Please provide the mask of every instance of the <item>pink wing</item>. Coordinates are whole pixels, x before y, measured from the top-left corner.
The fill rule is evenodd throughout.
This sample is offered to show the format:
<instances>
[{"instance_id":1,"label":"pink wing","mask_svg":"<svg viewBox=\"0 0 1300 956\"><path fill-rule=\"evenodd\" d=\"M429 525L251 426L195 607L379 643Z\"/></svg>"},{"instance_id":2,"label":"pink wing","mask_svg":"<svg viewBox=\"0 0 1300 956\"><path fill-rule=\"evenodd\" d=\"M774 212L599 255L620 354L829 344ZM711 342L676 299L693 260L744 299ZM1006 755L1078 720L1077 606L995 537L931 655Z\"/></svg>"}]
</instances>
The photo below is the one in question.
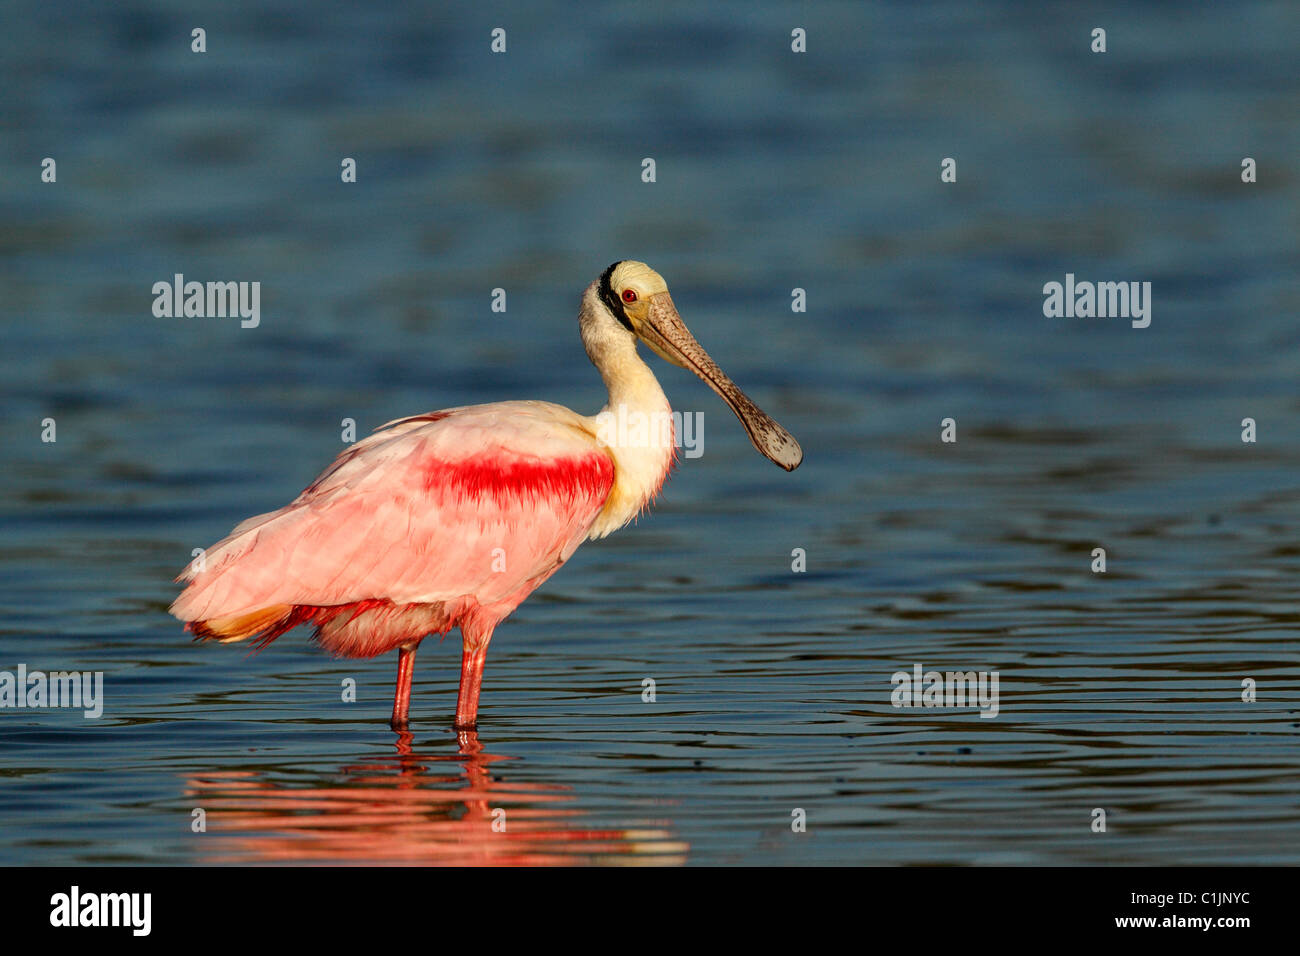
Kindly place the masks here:
<instances>
[{"instance_id":1,"label":"pink wing","mask_svg":"<svg viewBox=\"0 0 1300 956\"><path fill-rule=\"evenodd\" d=\"M178 579L190 582L170 609L182 621L201 621L247 614L275 605L335 606L384 599L398 605L443 602L471 595L479 605L509 604L502 617L521 601L520 588L551 573L577 549L602 508L614 481L614 464L574 413L560 406L538 402L504 402L448 410L398 421L339 455L334 464L287 507L245 521L206 553L206 570L189 569Z\"/></svg>"}]
</instances>

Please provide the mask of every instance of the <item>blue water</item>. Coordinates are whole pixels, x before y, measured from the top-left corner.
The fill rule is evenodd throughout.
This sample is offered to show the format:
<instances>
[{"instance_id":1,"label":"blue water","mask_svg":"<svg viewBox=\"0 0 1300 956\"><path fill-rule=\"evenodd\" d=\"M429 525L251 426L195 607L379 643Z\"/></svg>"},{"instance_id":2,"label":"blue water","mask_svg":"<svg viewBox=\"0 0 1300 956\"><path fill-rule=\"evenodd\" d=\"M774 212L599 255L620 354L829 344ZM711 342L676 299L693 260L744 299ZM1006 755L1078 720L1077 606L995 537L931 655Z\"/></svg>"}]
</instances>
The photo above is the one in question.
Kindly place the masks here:
<instances>
[{"instance_id":1,"label":"blue water","mask_svg":"<svg viewBox=\"0 0 1300 956\"><path fill-rule=\"evenodd\" d=\"M0 863L407 862L870 863L1294 863L1300 861L1299 481L1297 8L1293 5L727 4L488 5L174 4L30 4L6 19L0 175L1 445L0 669L103 671L105 714L0 707ZM426 642L417 660L411 740L387 729L396 660L331 661L295 631L263 652L191 642L166 612L180 568L244 517L285 504L340 451L343 418L366 430L400 416L472 402L539 397L592 414L605 398L576 334L581 289L618 258L643 258L665 275L684 318L722 366L803 442L806 464L788 476L753 452L732 415L690 374L651 360L676 409L704 412L705 455L682 463L652 515L579 553L498 631L489 655L477 736L451 732L459 644ZM1000 714L893 708L890 676L913 668L1000 672ZM180 272L190 279L262 282L261 321L153 318L151 286ZM1152 323L1044 317L1042 286L1065 277L1153 283ZM1088 51L1092 27L1108 29L1108 53ZM190 53L192 27L207 29L208 53ZM1242 157L1257 159L1258 183L1240 182ZM340 183L342 157L357 159L358 182ZM507 28L507 53L488 50L494 26ZM808 53L789 51L793 27L807 29ZM957 158L958 182L939 182L943 158ZM39 182L45 156L57 159L57 184ZM791 289L806 289L807 313L791 312ZM490 311L495 287L508 290L507 312ZM1106 548L1107 572L1091 572L1093 548Z\"/></svg>"}]
</instances>

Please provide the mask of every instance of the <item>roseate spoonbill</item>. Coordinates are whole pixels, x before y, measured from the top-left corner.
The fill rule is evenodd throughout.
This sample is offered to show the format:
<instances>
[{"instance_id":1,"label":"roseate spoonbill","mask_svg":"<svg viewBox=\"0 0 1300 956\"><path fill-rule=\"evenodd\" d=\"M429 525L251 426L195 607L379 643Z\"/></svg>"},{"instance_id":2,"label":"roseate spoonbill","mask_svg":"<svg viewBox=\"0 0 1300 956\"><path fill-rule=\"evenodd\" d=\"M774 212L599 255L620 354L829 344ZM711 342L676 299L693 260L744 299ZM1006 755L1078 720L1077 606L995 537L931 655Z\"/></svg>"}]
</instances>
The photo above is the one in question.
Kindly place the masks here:
<instances>
[{"instance_id":1,"label":"roseate spoonbill","mask_svg":"<svg viewBox=\"0 0 1300 956\"><path fill-rule=\"evenodd\" d=\"M169 609L199 639L236 642L254 638L261 647L299 624L312 623L318 643L337 656L367 658L399 650L392 727L406 728L415 653L424 636L460 627L463 649L455 727L474 727L486 652L496 626L567 560L584 540L604 537L632 520L654 499L676 458L669 404L655 376L636 354L638 337L665 360L693 371L732 408L758 451L788 471L800 465L803 452L794 437L752 403L707 355L680 318L661 276L642 262L627 260L611 264L583 293L578 320L584 348L608 388L609 401L602 413L588 418L555 403L512 401L454 408L390 422L345 452L289 505L243 522L176 579L188 584Z\"/></svg>"}]
</instances>

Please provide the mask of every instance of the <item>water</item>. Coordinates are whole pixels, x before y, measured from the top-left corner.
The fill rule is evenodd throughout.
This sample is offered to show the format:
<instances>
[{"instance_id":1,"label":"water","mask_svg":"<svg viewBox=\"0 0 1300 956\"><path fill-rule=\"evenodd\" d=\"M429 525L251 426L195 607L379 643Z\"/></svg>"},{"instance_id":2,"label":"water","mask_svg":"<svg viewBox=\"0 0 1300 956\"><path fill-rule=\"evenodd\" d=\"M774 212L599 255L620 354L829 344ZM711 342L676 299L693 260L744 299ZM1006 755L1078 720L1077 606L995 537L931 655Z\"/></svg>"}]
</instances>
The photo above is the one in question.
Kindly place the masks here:
<instances>
[{"instance_id":1,"label":"water","mask_svg":"<svg viewBox=\"0 0 1300 956\"><path fill-rule=\"evenodd\" d=\"M5 74L0 277L3 281L0 668L103 670L106 712L0 710L0 863L405 862L795 863L1294 863L1300 860L1300 696L1294 635L1300 618L1297 173L1295 6L1263 3L1217 8L981 5L610 5L576 18L556 3L389 15L371 5L168 5L130 2L101 8L33 4L0 35ZM425 409L510 398L545 398L593 413L604 399L573 322L580 290L612 259L644 258L667 277L684 318L723 366L804 443L806 464L788 476L755 454L725 407L684 371L653 365L677 409L705 412L705 455L682 463L652 515L578 555L499 630L490 653L477 737L451 732L459 646L427 641L418 658L410 741L386 729L396 661L331 661L295 631L263 652L191 644L166 613L175 572L244 516L283 505L338 453L342 418L368 428ZM196 279L262 281L262 321L152 318L150 287L178 272ZM1152 324L1043 317L1041 288L1065 277L1153 282ZM890 675L923 668L1000 672L1001 713L892 708ZM1092 26L1107 26L1110 53L1087 52ZM791 27L808 29L809 54L788 53ZM57 185L37 181L42 156L58 159ZM208 29L208 54L188 52L192 26ZM339 183L341 157L358 159L359 182ZM508 27L508 54L487 51L496 25ZM1256 185L1238 181L1245 155L1260 163ZM958 183L938 182L945 156L958 159ZM952 416L959 442L939 442L939 420ZM492 288L508 290L508 312L489 311ZM808 312L790 313L792 288L807 289ZM57 420L57 443L38 440L45 416ZM645 156L657 159L657 183L639 181ZM1258 422L1258 443L1239 440L1244 417ZM1090 572L1094 547L1107 549L1107 573ZM1107 833L1092 833L1093 808L1107 809ZM1243 678L1258 682L1257 702L1241 702Z\"/></svg>"}]
</instances>

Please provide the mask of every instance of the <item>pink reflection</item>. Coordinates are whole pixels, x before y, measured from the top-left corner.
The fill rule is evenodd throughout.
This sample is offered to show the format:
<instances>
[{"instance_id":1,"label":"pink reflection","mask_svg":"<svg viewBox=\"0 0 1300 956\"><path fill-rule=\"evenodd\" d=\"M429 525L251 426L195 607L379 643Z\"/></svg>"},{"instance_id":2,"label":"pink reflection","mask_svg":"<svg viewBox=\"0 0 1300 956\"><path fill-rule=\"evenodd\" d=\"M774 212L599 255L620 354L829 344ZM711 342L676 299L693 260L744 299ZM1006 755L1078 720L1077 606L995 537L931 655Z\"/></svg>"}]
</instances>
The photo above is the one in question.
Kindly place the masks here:
<instances>
[{"instance_id":1,"label":"pink reflection","mask_svg":"<svg viewBox=\"0 0 1300 956\"><path fill-rule=\"evenodd\" d=\"M202 862L382 865L529 866L606 863L672 865L684 863L689 845L673 839L662 820L637 829L603 830L580 828L570 787L493 779L490 765L509 758L484 753L475 731L461 731L455 753L414 754L409 733L399 734L394 757L343 769L344 780L329 786L296 787L279 780L268 780L262 771L218 771L187 779L185 796L206 811L207 832L195 835Z\"/></svg>"}]
</instances>

